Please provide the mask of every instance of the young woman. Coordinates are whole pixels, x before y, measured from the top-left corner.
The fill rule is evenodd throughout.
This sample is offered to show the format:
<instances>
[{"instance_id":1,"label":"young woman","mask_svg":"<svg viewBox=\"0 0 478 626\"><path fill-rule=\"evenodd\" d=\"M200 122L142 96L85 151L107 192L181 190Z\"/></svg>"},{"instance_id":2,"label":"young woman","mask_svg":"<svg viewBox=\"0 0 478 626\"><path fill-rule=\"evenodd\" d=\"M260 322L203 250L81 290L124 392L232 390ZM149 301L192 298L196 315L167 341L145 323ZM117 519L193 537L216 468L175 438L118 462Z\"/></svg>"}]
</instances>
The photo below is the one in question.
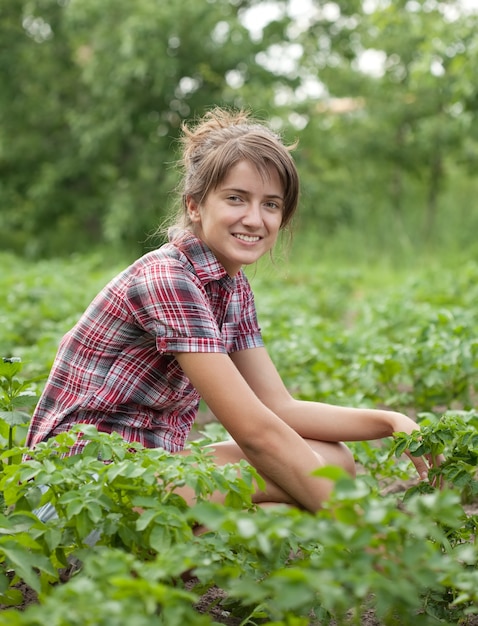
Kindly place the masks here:
<instances>
[{"instance_id":1,"label":"young woman","mask_svg":"<svg viewBox=\"0 0 478 626\"><path fill-rule=\"evenodd\" d=\"M266 490L255 492L256 503L289 503L315 512L330 493L330 481L311 476L314 469L326 465L340 465L354 476L354 459L342 441L378 439L419 428L412 419L393 411L347 408L294 399L285 387L264 346L257 321L252 292L242 269L271 251L281 229L288 227L298 205L299 185L297 171L288 149L273 131L244 112L234 113L218 109L207 113L198 124L183 127L183 168L182 205L175 226L169 230L169 243L143 256L111 281L93 301L73 329L64 336L47 383L32 420L27 441L29 447L81 423L94 424L100 432L118 431L126 440L185 454L184 446L202 398L233 439L213 446L210 450L219 465L246 458L265 479ZM430 460L410 456L421 478L426 478ZM80 437L70 453L80 452L83 443Z\"/></svg>"}]
</instances>

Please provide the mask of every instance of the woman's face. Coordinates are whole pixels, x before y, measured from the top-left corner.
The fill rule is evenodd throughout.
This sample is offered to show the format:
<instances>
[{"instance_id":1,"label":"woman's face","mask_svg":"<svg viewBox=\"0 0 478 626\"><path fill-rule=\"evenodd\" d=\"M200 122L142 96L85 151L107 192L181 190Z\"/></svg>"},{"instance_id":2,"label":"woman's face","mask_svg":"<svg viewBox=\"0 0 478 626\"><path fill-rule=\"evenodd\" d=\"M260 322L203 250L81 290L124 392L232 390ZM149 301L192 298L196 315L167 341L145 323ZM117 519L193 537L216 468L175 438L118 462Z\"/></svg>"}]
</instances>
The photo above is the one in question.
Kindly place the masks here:
<instances>
[{"instance_id":1,"label":"woman's face","mask_svg":"<svg viewBox=\"0 0 478 626\"><path fill-rule=\"evenodd\" d=\"M188 214L191 220L194 232L212 251L231 277L243 266L253 263L270 250L275 244L282 221L284 204L284 193L277 171L270 166L268 177L263 177L253 165L246 161L241 161L233 167L219 186L209 192L200 206L189 196L187 200Z\"/></svg>"}]
</instances>

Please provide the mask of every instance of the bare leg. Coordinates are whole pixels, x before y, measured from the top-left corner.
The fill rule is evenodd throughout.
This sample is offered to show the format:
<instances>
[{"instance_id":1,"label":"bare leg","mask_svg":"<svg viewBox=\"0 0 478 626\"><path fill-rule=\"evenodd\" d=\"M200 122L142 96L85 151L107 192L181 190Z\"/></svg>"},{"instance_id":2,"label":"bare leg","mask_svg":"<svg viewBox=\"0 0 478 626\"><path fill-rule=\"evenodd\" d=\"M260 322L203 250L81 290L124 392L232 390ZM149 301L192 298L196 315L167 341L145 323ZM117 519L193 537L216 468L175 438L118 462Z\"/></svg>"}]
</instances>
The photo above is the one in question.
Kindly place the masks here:
<instances>
[{"instance_id":1,"label":"bare leg","mask_svg":"<svg viewBox=\"0 0 478 626\"><path fill-rule=\"evenodd\" d=\"M328 465L340 466L346 470L351 476L355 477L355 462L349 449L343 443L327 442L305 439L317 456L317 467ZM263 476L265 483L265 489L256 491L253 495L253 502L257 504L286 504L300 506L287 492L266 476ZM241 448L233 441L226 441L213 444L207 447L210 451L215 461L219 466L231 463L237 463L243 459L248 460ZM185 487L177 491L188 502L192 504L195 499L191 489ZM224 502L224 494L216 493L211 497L211 501ZM180 454L190 454L187 450Z\"/></svg>"}]
</instances>

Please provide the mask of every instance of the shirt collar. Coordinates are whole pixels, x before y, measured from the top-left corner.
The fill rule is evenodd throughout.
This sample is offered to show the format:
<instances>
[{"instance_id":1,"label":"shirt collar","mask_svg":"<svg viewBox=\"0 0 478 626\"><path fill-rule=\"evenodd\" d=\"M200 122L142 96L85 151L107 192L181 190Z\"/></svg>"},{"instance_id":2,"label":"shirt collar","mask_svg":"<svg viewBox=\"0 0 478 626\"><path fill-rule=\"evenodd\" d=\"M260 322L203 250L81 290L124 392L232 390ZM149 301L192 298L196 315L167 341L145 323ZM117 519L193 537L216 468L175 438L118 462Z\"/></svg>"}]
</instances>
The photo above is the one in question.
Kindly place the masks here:
<instances>
[{"instance_id":1,"label":"shirt collar","mask_svg":"<svg viewBox=\"0 0 478 626\"><path fill-rule=\"evenodd\" d=\"M234 284L235 280L227 274L225 269L205 243L194 235L191 231L172 228L169 233L169 241L179 249L188 259L193 266L198 278L203 282L217 281L222 280L226 283Z\"/></svg>"}]
</instances>

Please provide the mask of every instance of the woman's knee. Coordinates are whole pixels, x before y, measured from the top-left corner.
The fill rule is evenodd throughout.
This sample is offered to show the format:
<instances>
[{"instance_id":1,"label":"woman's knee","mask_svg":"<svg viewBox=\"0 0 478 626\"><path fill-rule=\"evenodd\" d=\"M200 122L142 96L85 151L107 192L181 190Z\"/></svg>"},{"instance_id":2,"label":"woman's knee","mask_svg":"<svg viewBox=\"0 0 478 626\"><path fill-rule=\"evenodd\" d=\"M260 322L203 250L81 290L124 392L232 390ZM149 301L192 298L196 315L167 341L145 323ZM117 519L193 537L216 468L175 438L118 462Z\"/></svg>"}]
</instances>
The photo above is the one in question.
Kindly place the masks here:
<instances>
[{"instance_id":1,"label":"woman's knee","mask_svg":"<svg viewBox=\"0 0 478 626\"><path fill-rule=\"evenodd\" d=\"M326 442L306 439L307 442L325 465L333 465L341 467L347 471L352 477L356 477L356 469L355 460L351 451L343 442Z\"/></svg>"},{"instance_id":2,"label":"woman's knee","mask_svg":"<svg viewBox=\"0 0 478 626\"><path fill-rule=\"evenodd\" d=\"M338 442L339 454L342 459L342 463L341 465L354 479L356 475L356 466L355 459L352 452L347 445L341 442Z\"/></svg>"},{"instance_id":3,"label":"woman's knee","mask_svg":"<svg viewBox=\"0 0 478 626\"><path fill-rule=\"evenodd\" d=\"M323 464L339 466L346 470L354 478L356 474L355 460L352 453L348 447L342 442L328 442L306 439L305 440L319 457ZM211 444L206 447L214 457L216 462L219 466L229 463L237 463L242 459L248 460L247 457L238 445L232 440Z\"/></svg>"}]
</instances>

